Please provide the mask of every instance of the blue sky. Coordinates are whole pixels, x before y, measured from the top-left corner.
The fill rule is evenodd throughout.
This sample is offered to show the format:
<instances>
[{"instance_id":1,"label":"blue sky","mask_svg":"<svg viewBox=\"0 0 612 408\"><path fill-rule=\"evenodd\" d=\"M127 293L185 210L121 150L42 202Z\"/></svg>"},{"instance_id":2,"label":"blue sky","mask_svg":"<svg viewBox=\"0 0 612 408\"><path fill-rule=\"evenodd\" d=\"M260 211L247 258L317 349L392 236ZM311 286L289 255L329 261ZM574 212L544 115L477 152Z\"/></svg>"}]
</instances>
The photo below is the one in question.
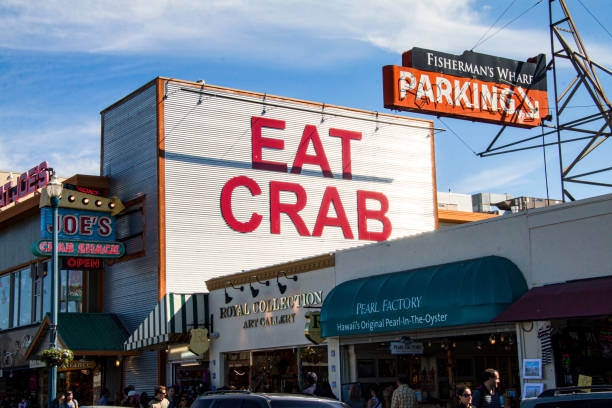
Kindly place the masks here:
<instances>
[{"instance_id":1,"label":"blue sky","mask_svg":"<svg viewBox=\"0 0 612 408\"><path fill-rule=\"evenodd\" d=\"M194 81L201 79L212 84L388 113L382 103L382 65L401 65L401 53L415 46L457 54L474 47L484 37L473 51L520 60L543 53L550 59L550 43L548 27L548 0L434 0L354 1L225 0L221 1L99 0L95 2L0 0L0 171L24 171L46 159L63 177L78 173L99 174L100 111L158 75ZM406 113L402 115L433 119L435 126L449 130L436 135L437 190L470 193L485 191L547 197L542 149L485 158L473 154L484 150L500 128L492 125ZM609 69L612 65L612 8L608 0L566 0L591 58ZM558 149L554 146L546 149L550 198L560 198ZM612 152L608 140L593 154L588 166L596 168L610 167ZM581 198L612 192L608 189L572 186L572 195ZM504 140L540 134L540 130L515 129L504 132ZM566 63L559 71L565 80L574 75ZM603 84L610 97L612 85L606 78ZM549 99L552 103L552 75L549 75ZM564 152L572 153L581 146L568 146ZM599 178L610 183L610 173ZM571 107L576 115L582 109Z\"/></svg>"}]
</instances>

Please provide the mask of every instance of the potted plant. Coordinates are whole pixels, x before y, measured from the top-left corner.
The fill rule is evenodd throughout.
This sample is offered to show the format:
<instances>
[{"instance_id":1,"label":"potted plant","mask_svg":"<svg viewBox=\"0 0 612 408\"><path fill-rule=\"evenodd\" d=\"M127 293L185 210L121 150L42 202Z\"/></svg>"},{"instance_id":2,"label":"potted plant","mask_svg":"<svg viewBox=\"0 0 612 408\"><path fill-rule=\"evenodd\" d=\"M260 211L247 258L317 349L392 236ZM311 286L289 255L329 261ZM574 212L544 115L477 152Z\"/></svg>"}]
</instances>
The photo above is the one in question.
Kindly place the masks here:
<instances>
[{"instance_id":1,"label":"potted plant","mask_svg":"<svg viewBox=\"0 0 612 408\"><path fill-rule=\"evenodd\" d=\"M73 360L74 356L71 350L54 348L50 348L42 351L40 355L40 359L45 363L47 367L57 366L58 367L65 367Z\"/></svg>"}]
</instances>

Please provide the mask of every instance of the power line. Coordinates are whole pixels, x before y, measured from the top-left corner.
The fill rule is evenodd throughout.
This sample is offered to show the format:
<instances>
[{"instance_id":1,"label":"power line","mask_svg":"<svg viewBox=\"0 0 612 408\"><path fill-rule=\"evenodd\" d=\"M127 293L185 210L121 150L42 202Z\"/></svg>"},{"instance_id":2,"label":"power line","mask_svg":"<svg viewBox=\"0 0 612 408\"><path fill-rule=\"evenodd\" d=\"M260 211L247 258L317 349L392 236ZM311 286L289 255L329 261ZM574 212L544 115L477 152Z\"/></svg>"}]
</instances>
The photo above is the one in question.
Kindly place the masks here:
<instances>
[{"instance_id":1,"label":"power line","mask_svg":"<svg viewBox=\"0 0 612 408\"><path fill-rule=\"evenodd\" d=\"M478 40L475 45L471 48L471 52L472 51L478 46L480 42L489 32L498 22L506 13L513 5L516 1L517 0L513 0L510 4L495 21L487 30Z\"/></svg>"},{"instance_id":2,"label":"power line","mask_svg":"<svg viewBox=\"0 0 612 408\"><path fill-rule=\"evenodd\" d=\"M452 133L462 142L464 146L468 148L475 156L479 156L478 155L462 138L446 123L441 119L443 118L439 118L439 119L451 132Z\"/></svg>"},{"instance_id":3,"label":"power line","mask_svg":"<svg viewBox=\"0 0 612 408\"><path fill-rule=\"evenodd\" d=\"M612 39L612 35L603 25L591 11L583 4L581 0L578 0L578 1L582 6L595 20L606 32Z\"/></svg>"},{"instance_id":4,"label":"power line","mask_svg":"<svg viewBox=\"0 0 612 408\"><path fill-rule=\"evenodd\" d=\"M544 0L538 0L538 1L520 14L518 16L511 20L488 37L482 40L478 45L480 45L487 41L496 35L501 31L514 22L520 18L525 14L542 2Z\"/></svg>"}]
</instances>

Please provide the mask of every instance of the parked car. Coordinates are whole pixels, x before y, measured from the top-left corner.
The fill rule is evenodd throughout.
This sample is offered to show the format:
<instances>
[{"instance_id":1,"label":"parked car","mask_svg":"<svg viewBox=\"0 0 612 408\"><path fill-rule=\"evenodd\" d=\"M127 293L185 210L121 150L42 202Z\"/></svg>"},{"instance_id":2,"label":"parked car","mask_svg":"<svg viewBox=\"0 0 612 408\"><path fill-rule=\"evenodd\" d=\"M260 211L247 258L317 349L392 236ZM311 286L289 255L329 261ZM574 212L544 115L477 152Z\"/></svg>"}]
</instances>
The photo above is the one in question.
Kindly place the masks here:
<instances>
[{"instance_id":1,"label":"parked car","mask_svg":"<svg viewBox=\"0 0 612 408\"><path fill-rule=\"evenodd\" d=\"M290 394L257 393L246 391L223 390L210 392L198 397L192 404L190 408L348 408L348 406L342 402L327 398L304 395Z\"/></svg>"},{"instance_id":2,"label":"parked car","mask_svg":"<svg viewBox=\"0 0 612 408\"><path fill-rule=\"evenodd\" d=\"M612 407L612 386L606 385L594 385L592 386L568 387L550 389L543 392L536 398L529 398L522 401L520 407L525 408L608 408Z\"/></svg>"}]
</instances>

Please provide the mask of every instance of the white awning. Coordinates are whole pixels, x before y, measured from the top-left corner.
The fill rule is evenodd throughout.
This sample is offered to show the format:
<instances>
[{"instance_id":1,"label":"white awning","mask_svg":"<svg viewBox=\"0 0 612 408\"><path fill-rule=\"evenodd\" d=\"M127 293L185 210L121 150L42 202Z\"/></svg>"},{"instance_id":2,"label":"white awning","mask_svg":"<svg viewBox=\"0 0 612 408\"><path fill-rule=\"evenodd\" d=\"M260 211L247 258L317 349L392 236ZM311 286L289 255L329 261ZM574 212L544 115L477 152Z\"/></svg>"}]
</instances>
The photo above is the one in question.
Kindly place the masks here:
<instances>
[{"instance_id":1,"label":"white awning","mask_svg":"<svg viewBox=\"0 0 612 408\"><path fill-rule=\"evenodd\" d=\"M124 343L124 349L127 351L145 348L174 341L178 338L184 338L192 328L208 328L209 322L208 293L181 294L175 293L167 293L159 302L150 314L139 326Z\"/></svg>"}]
</instances>

